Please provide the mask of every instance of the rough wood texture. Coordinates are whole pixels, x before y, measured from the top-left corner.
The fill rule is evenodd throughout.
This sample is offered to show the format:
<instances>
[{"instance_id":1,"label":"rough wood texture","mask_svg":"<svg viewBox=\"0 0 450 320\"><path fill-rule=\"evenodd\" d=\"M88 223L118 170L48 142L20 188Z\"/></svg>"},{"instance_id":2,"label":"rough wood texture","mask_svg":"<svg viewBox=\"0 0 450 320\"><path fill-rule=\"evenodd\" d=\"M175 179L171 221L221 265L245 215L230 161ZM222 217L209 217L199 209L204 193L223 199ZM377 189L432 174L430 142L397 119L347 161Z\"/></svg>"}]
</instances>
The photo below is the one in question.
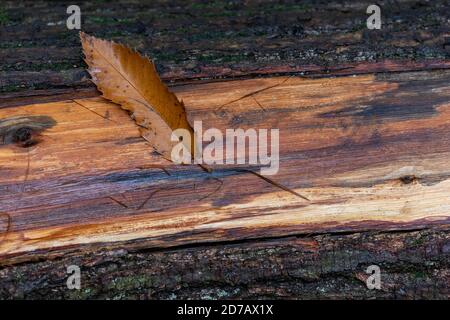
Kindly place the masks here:
<instances>
[{"instance_id":1,"label":"rough wood texture","mask_svg":"<svg viewBox=\"0 0 450 320\"><path fill-rule=\"evenodd\" d=\"M280 128L280 170L271 179L307 197L307 201L278 188L250 173L236 170L228 165L217 166L211 175L195 166L176 166L154 153L149 145L141 138L137 127L123 110L101 98L78 99L0 109L0 118L5 119L22 115L39 116L38 121L51 119L57 124L37 134L25 135L25 139L3 146L0 150L2 172L0 201L3 214L3 239L0 250L4 263L26 259L28 252L82 244L145 239L148 246L166 247L184 244L321 232L412 229L449 223L450 169L448 160L450 153L450 111L448 83L450 71L359 76L312 80L295 77L284 77L209 83L175 87L176 94L185 102L189 118L203 121L203 128Z\"/></svg>"},{"instance_id":2,"label":"rough wood texture","mask_svg":"<svg viewBox=\"0 0 450 320\"><path fill-rule=\"evenodd\" d=\"M14 266L0 270L0 297L20 299L170 299L268 299L374 299L450 299L450 242L447 230L418 231L399 233L359 233L348 235L331 234L306 237L294 237L229 244L225 243L172 250L130 250L127 246L97 250L86 247L83 256L75 249L58 258L48 256L46 260L34 263ZM68 290L66 286L67 275L66 268L73 264L81 266L82 290ZM366 285L367 267L374 264L381 268L382 290L369 290Z\"/></svg>"},{"instance_id":3,"label":"rough wood texture","mask_svg":"<svg viewBox=\"0 0 450 320\"><path fill-rule=\"evenodd\" d=\"M448 221L416 221L417 216L437 213L437 206L414 212L424 195L427 203L446 182L444 156L448 156L448 106L448 73L437 72L384 75L379 73L449 69L449 1L402 0L376 2L382 7L383 29L377 32L365 29L365 10L372 1L213 1L202 4L183 1L82 1L83 31L129 45L155 58L164 79L188 83L186 79L250 78L255 76L296 74L305 77L366 74L362 85L352 85L348 78L340 97L355 95L356 100L333 101L326 86L319 91L323 98L306 96L297 104L275 111L269 100L270 111L264 113L251 101L228 107L223 114L209 114L208 123L244 125L248 118L260 124L268 113L279 117L282 125L292 113L305 116L294 130L292 145L304 155L304 160L287 157L290 164L297 166L297 172L281 172L283 182L308 194L309 183L320 183L324 189L348 192L349 198L374 204L358 208L374 217L387 218L382 212L374 213L380 191L388 187L402 195L398 198L386 191L391 210L388 223L345 225L346 234L332 233L285 238L277 234L304 233L298 223L280 230L259 228L263 233L251 234L244 228L221 234L193 234L198 241L200 236L222 239L247 236L265 238L250 240L204 244L187 244L185 249L165 249L158 246L174 239L147 239L68 246L50 251L34 251L0 258L0 298L242 298L373 298L449 298L449 238ZM70 227L74 233L88 231L84 225L78 232L73 226L78 222L111 214L114 219L136 214L107 197L99 203L98 195L130 189L136 185L143 188L118 200L127 205L142 203L148 196L153 182L165 181L164 187L186 179L193 168L173 171L171 178L147 165L155 159L139 139L130 122L111 132L116 124L101 117L109 107L96 103L96 115L65 100L75 99L79 102L98 95L86 75L77 32L65 29L67 1L1 1L0 9L0 114L31 117L17 106L58 102L45 112L54 114L61 100L70 113L56 112L61 123L49 128L40 117L34 136L27 130L6 130L9 144L0 148L10 150L17 156L6 166L0 158L0 180L10 181L0 189L1 203L22 209L12 220L0 209L0 232L8 228L9 220L17 230L40 230L61 224L67 226L60 235L66 236ZM234 195L233 189L242 183L253 186L235 198L239 201L252 201L260 193L265 198L276 192L284 204L298 199L248 174L223 173L218 177L227 182L215 195L215 206L227 205L216 198ZM183 191L161 194L158 201L149 201L144 208L159 207L157 215L184 203L168 202L190 192L194 186L206 197L219 183L198 169ZM142 153L114 166L112 172L95 173L104 157L111 166L111 153L100 147L100 134L106 134L104 141L109 145L122 133L131 137L121 142ZM65 285L66 267L71 264L80 264L83 274L82 291L68 291ZM369 264L379 264L382 271L382 291L368 290L364 283L364 271ZM237 221L249 220L254 213L241 207L234 217L228 214L220 223L228 226ZM326 133L325 148L314 149L314 126ZM53 160L47 172L36 171L37 156ZM91 141L83 148L64 153L64 149L80 141ZM363 227L394 230L389 231L353 233ZM66 207L58 183L68 192L70 205ZM76 112L82 124L68 122L67 115ZM29 154L30 158L30 183L24 183ZM128 121L125 115L110 112L111 119ZM249 102L249 109L242 118L236 111ZM39 193L46 188L57 192L40 199ZM322 225L313 227L322 232L340 229ZM176 91L187 96L192 88L181 86ZM47 179L39 183L37 176L54 176L56 184ZM346 174L358 183L352 186L344 184ZM413 219L407 224L395 221L399 216ZM362 109L338 111L345 108L343 102ZM101 150L100 156L88 158L89 148L94 152ZM190 222L181 221L175 228L188 228ZM92 128L85 134L77 130L80 125ZM146 162L144 166L128 171L138 161ZM306 139L298 137L305 129L312 135ZM74 189L92 186L78 196ZM39 204L48 208L42 212L33 211ZM60 169L72 173L64 181ZM332 198L336 193L320 193L321 197ZM282 218L278 208L268 213ZM364 159L373 159L367 172ZM449 212L447 203L440 207L445 214ZM5 194L23 197L5 200ZM211 206L212 199L207 198L201 203ZM377 175L385 169L394 175ZM85 155L80 163L70 159ZM97 179L80 183L86 176ZM51 148L45 156L40 147ZM203 116L200 108L193 116ZM353 161L359 170L351 171ZM369 92L357 91L370 86ZM406 203L405 193L413 201ZM58 235L53 233L42 243ZM198 200L188 198L189 205ZM335 208L344 204L330 203ZM409 228L426 229L413 232ZM382 128L381 136L375 128ZM318 118L321 107L324 114Z\"/></svg>"},{"instance_id":4,"label":"rough wood texture","mask_svg":"<svg viewBox=\"0 0 450 320\"><path fill-rule=\"evenodd\" d=\"M83 1L79 4L82 11L82 28L85 32L131 46L156 59L157 67L165 79L214 78L293 72L323 74L337 68L348 75L363 69L358 64L373 63L379 71L386 59L391 63L406 62L417 69L418 65L440 66L443 60L450 58L450 8L447 0L426 1L422 0L382 1L376 3L382 7L383 29L373 31L366 28L366 9L374 1L319 1L313 0L299 1L239 1L217 0L199 3L180 0L170 1L144 1L122 0L113 2L107 1ZM65 26L67 1L7 1L0 3L0 91L5 92L92 85L88 80L76 30L68 30Z\"/></svg>"}]
</instances>

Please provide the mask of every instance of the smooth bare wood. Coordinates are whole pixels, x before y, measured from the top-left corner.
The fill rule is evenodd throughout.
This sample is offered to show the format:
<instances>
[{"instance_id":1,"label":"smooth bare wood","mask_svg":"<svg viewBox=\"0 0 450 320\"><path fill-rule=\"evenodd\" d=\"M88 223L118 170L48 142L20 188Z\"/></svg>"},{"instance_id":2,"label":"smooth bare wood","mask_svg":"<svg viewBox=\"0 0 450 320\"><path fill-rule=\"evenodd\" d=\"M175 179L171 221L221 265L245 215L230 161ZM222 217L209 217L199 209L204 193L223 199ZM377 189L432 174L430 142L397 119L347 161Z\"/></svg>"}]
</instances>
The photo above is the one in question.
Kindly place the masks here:
<instances>
[{"instance_id":1,"label":"smooth bare wood","mask_svg":"<svg viewBox=\"0 0 450 320\"><path fill-rule=\"evenodd\" d=\"M450 163L450 91L449 87L450 71L440 71L318 79L282 77L175 86L176 95L183 100L191 120L202 120L204 128L280 128L280 172L270 178L307 197L310 201L299 198L251 174L226 166L216 167L212 175L195 166L176 166L158 156L140 136L138 129L123 109L98 97L68 100L0 108L0 119L22 116L47 116L57 124L32 136L32 144L22 140L0 146L0 231L2 235L0 253L3 263L23 260L50 250L89 244L114 243L145 238L146 246L163 247L192 243L326 232L376 230L402 230L450 223Z\"/></svg>"}]
</instances>

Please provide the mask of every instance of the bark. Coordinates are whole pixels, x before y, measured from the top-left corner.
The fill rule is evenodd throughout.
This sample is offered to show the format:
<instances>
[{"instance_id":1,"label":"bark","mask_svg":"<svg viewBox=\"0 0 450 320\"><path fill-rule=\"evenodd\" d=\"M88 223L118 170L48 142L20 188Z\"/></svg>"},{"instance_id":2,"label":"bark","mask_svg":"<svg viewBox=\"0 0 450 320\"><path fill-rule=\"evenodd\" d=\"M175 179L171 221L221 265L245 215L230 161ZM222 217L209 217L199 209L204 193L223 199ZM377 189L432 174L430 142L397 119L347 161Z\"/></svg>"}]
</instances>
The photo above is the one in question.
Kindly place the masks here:
<instances>
[{"instance_id":1,"label":"bark","mask_svg":"<svg viewBox=\"0 0 450 320\"><path fill-rule=\"evenodd\" d=\"M307 74L325 74L338 66L350 75L355 63L378 63L382 61L417 61L434 64L450 57L449 30L449 4L446 0L431 1L416 0L400 1L378 1L382 14L382 30L368 30L366 26L366 9L374 1L257 1L243 2L215 1L203 4L183 1L125 1L116 2L84 1L80 4L82 15L82 30L99 37L115 40L133 47L155 59L158 68L165 79L208 78L218 78L292 72ZM90 86L82 57L77 30L67 30L65 22L68 17L66 13L67 1L3 1L0 7L0 54L2 61L0 68L0 90L4 92L25 91L31 89L41 89Z\"/></svg>"},{"instance_id":2,"label":"bark","mask_svg":"<svg viewBox=\"0 0 450 320\"><path fill-rule=\"evenodd\" d=\"M84 255L74 251L57 258L0 269L0 298L5 299L211 299L373 299L448 299L450 295L449 287L450 277L450 242L447 229L383 233L328 234L232 243L221 243L184 248L128 251L126 247L113 249L90 250L86 247ZM67 269L69 265L78 265L81 269L81 290L69 290L65 284L68 278ZM381 271L381 289L368 289L366 283L368 275L367 266L378 265Z\"/></svg>"}]
</instances>

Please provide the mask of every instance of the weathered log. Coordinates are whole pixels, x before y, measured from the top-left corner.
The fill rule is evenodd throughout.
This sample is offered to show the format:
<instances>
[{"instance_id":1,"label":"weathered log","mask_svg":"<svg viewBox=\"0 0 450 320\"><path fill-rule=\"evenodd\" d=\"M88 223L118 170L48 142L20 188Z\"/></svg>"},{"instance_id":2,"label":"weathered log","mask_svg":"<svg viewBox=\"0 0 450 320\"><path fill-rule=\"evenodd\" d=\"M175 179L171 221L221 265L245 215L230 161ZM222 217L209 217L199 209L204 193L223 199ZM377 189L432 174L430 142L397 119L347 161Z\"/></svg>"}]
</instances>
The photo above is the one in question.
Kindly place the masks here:
<instances>
[{"instance_id":1,"label":"weathered log","mask_svg":"<svg viewBox=\"0 0 450 320\"><path fill-rule=\"evenodd\" d=\"M85 72L77 31L65 28L67 1L4 1L0 5L0 119L15 119L15 127L2 122L0 158L0 298L409 298L448 299L450 295L448 208L448 71L450 52L448 15L449 1L381 1L383 30L367 30L365 10L373 1L316 2L278 1L233 2L220 0L201 4L182 1L154 1L80 2L83 18L82 31L129 45L154 58L164 80L175 82L177 93L188 103L193 119L203 119L208 126L229 127L280 126L282 138L282 171L272 179L309 197L309 203L249 173L216 170L213 177L196 167L177 167L158 160L125 113L99 99ZM281 75L298 75L286 84L226 106L222 112L212 112L213 108L275 83L274 78L213 84L207 81ZM376 263L382 271L382 290L369 290L365 283L366 267ZM82 271L82 290L67 290L67 265L78 264ZM326 79L334 74L358 78ZM430 71L384 75L383 72ZM174 188L152 194L158 186ZM279 105L273 101L272 93L281 98ZM285 95L293 90L293 104ZM283 127L292 132L283 138Z\"/></svg>"},{"instance_id":2,"label":"weathered log","mask_svg":"<svg viewBox=\"0 0 450 320\"><path fill-rule=\"evenodd\" d=\"M308 201L288 192L249 172L237 170L243 166L217 165L211 174L196 166L177 166L154 153L139 135L138 128L123 110L101 98L76 99L0 109L0 117L4 119L25 115L51 119L57 124L38 133L31 132L25 141L12 141L0 148L1 186L0 204L3 215L3 239L0 245L2 264L23 261L29 258L28 253L37 251L37 255L66 246L127 241L132 248L136 239L146 239L146 246L167 247L196 243L313 233L376 230L403 230L448 224L450 187L448 178L450 145L449 96L448 85L450 71L361 76L311 80L297 77L285 77L206 83L174 87L177 94L184 102L191 120L202 120L204 128L272 128L280 128L280 171L270 179L306 197Z\"/></svg>"}]
</instances>

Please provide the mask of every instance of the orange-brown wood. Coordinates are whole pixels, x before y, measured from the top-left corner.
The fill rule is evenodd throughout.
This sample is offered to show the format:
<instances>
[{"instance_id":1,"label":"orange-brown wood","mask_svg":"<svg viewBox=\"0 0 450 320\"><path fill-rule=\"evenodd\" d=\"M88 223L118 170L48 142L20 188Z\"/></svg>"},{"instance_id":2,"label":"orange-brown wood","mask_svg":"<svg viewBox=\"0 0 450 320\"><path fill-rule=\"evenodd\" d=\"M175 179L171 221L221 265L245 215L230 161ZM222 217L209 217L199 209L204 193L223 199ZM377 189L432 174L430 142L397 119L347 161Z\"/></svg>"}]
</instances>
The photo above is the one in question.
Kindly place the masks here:
<instances>
[{"instance_id":1,"label":"orange-brown wood","mask_svg":"<svg viewBox=\"0 0 450 320\"><path fill-rule=\"evenodd\" d=\"M280 77L184 85L175 86L176 95L185 102L189 120L203 120L203 128L280 128L280 170L271 179L306 197L308 201L283 190L254 175L231 166L216 166L211 174L196 166L177 166L158 156L140 135L138 128L125 111L99 97L74 99L54 102L0 108L0 121L27 117L29 122L51 120L55 123L35 131L32 138L15 133L21 128L16 127L0 150L0 255L2 263L63 247L103 243L120 243L144 239L149 246L164 247L190 243L307 233L383 229L408 229L450 223L450 104L449 71L440 71L314 79Z\"/></svg>"}]
</instances>

